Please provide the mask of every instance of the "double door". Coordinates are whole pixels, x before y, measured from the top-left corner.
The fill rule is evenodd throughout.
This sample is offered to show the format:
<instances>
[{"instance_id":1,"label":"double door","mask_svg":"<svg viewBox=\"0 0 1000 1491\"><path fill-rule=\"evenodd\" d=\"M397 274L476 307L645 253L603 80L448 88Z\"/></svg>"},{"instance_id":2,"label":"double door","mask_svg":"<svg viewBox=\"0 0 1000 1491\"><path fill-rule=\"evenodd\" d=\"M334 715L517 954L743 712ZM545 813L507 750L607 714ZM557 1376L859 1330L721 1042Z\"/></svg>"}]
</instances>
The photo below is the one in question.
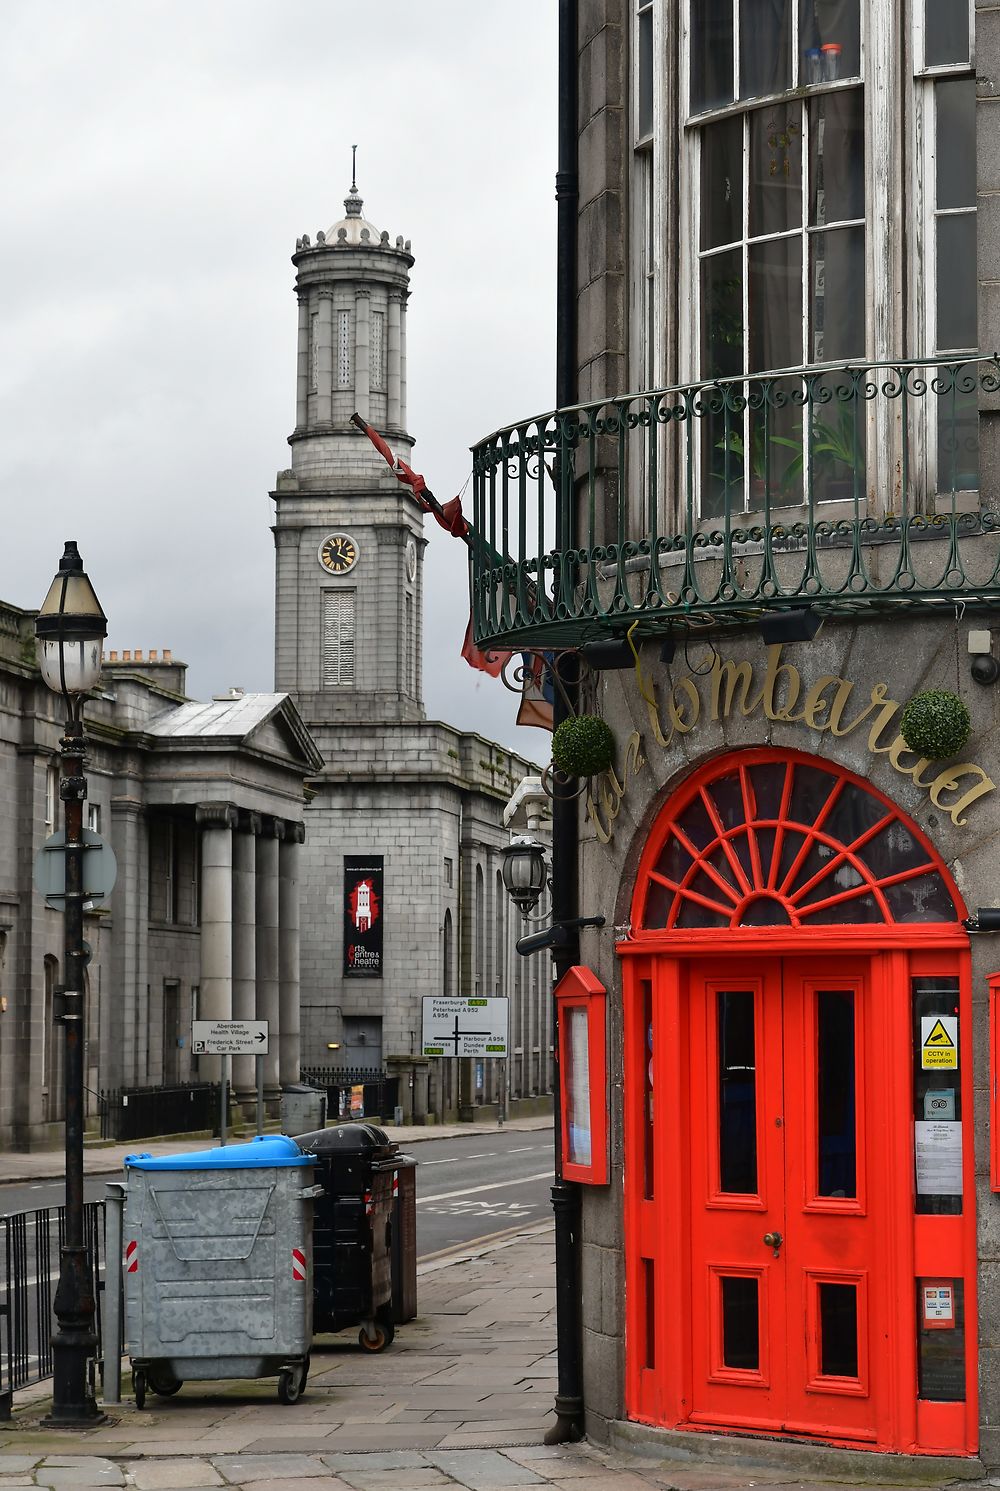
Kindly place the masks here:
<instances>
[{"instance_id":1,"label":"double door","mask_svg":"<svg viewBox=\"0 0 1000 1491\"><path fill-rule=\"evenodd\" d=\"M872 1006L869 963L865 958L773 958L690 962L687 994L691 1100L688 1132L692 1362L690 1417L693 1423L828 1437L861 1443L877 1439L886 1374L873 1373L873 1357L884 1363L893 1357L895 1280L887 1237L891 1201L892 1130L879 1083L881 1027Z\"/></svg>"}]
</instances>

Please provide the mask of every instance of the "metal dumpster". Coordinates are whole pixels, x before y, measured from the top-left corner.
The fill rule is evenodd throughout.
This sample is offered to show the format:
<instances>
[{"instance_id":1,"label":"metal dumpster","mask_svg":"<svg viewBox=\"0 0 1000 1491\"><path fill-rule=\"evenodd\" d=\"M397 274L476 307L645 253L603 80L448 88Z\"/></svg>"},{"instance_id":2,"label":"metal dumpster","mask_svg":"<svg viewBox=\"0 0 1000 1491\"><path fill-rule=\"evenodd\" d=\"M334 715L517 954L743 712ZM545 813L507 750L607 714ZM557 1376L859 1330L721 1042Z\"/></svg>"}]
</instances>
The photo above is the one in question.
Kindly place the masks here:
<instances>
[{"instance_id":1,"label":"metal dumpster","mask_svg":"<svg viewBox=\"0 0 1000 1491\"><path fill-rule=\"evenodd\" d=\"M324 1193L316 1199L314 1218L314 1328L317 1333L336 1331L360 1324L359 1342L363 1349L378 1353L392 1343L394 1332L391 1267L393 1179L398 1148L377 1125L355 1122L299 1136L296 1142L316 1159L316 1182Z\"/></svg>"},{"instance_id":2,"label":"metal dumpster","mask_svg":"<svg viewBox=\"0 0 1000 1491\"><path fill-rule=\"evenodd\" d=\"M304 1083L296 1083L283 1088L280 1103L280 1123L283 1134L293 1134L300 1131L321 1129L326 1125L327 1109L327 1092Z\"/></svg>"},{"instance_id":3,"label":"metal dumpster","mask_svg":"<svg viewBox=\"0 0 1000 1491\"><path fill-rule=\"evenodd\" d=\"M147 1387L164 1396L177 1392L183 1381L278 1375L278 1400L289 1404L301 1398L307 1377L312 1330L312 1236L315 1160L287 1136L266 1136L248 1143L187 1154L127 1157L124 1226L125 1341L132 1363L136 1405L142 1409Z\"/></svg>"}]
</instances>

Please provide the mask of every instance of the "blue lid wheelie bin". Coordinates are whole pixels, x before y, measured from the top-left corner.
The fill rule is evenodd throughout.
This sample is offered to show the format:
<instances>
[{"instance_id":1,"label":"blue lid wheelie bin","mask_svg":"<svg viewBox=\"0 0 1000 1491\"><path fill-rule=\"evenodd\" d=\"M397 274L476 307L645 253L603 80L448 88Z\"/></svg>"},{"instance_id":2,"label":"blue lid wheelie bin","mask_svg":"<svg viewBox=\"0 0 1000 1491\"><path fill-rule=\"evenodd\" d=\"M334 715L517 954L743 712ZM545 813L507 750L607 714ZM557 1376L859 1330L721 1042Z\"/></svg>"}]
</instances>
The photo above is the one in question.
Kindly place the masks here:
<instances>
[{"instance_id":1,"label":"blue lid wheelie bin","mask_svg":"<svg viewBox=\"0 0 1000 1491\"><path fill-rule=\"evenodd\" d=\"M136 1405L142 1408L147 1386L162 1394L175 1393L183 1381L278 1375L278 1398L287 1404L297 1401L305 1388L312 1332L312 1241L315 1159L289 1137L278 1135L200 1152L161 1156L135 1155L126 1158L127 1185L124 1218L125 1337L132 1363Z\"/></svg>"}]
</instances>

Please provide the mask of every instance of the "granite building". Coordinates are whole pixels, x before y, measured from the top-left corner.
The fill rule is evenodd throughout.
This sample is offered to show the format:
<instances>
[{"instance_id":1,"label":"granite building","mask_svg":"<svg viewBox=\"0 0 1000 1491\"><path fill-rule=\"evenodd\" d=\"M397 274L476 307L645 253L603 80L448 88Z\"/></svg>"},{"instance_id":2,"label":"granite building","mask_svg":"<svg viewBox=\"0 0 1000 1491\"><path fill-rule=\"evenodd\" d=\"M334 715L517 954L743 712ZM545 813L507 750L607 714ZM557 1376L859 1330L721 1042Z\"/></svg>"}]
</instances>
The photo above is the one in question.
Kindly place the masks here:
<instances>
[{"instance_id":1,"label":"granite building","mask_svg":"<svg viewBox=\"0 0 1000 1491\"><path fill-rule=\"evenodd\" d=\"M573 1057L564 1092L564 1173L579 1202L577 1315L560 1344L579 1343L580 1397L562 1407L595 1437L650 1441L665 1453L693 1453L700 1433L749 1456L766 1437L822 1446L836 1475L838 1449L948 1459L957 1475L1000 1463L997 1001L1000 991L998 700L997 283L1000 40L996 7L937 0L567 0L562 6L561 159L563 347L575 382L561 410L497 433L474 450L475 520L510 537L505 555L474 551L477 641L574 653L585 672L575 707L612 727L615 755L585 782L573 818L581 913L607 921L581 935L577 963L560 985L560 1047ZM577 1081L590 1042L601 1080ZM542 448L553 465L550 485L532 481Z\"/></svg>"},{"instance_id":2,"label":"granite building","mask_svg":"<svg viewBox=\"0 0 1000 1491\"><path fill-rule=\"evenodd\" d=\"M550 1093L550 1019L543 971L513 954L518 927L500 882L499 850L510 838L502 822L505 802L532 764L479 735L426 719L423 701L423 512L365 437L349 423L356 411L406 460L414 442L407 429L407 305L412 257L409 242L380 230L363 216L363 202L352 184L342 221L296 243L298 330L296 425L290 437L291 467L278 473L274 492L276 563L275 688L292 696L325 762L309 779L302 864L301 986L303 1062L309 1068L382 1070L400 1078L399 1104L420 1121L499 1102L504 1083L512 1104ZM441 994L509 997L512 1056L507 1065L421 1058L421 998ZM457 638L444 644L459 668ZM348 903L360 884L363 906Z\"/></svg>"}]
</instances>

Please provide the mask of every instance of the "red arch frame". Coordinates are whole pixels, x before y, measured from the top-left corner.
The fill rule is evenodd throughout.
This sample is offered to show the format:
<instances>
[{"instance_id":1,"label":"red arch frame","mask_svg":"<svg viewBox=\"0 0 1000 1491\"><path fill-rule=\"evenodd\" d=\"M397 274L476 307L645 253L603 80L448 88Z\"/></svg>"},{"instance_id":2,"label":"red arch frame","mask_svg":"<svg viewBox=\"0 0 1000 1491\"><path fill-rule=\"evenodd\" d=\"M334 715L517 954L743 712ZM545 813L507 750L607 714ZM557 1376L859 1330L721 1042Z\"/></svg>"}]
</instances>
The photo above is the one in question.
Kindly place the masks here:
<instances>
[{"instance_id":1,"label":"red arch frame","mask_svg":"<svg viewBox=\"0 0 1000 1491\"><path fill-rule=\"evenodd\" d=\"M803 752L768 747L725 753L695 771L669 799L656 818L640 859L631 902L631 941L645 945L654 939L717 939L720 933L754 940L802 934L825 938L905 935L908 940L933 928L958 930L967 913L954 879L930 840L905 812L866 780L838 764ZM752 790L746 770L754 765L776 765L813 767L830 779L830 789L811 826L787 816L795 773L787 770L779 815L764 818L752 810ZM897 922L884 893L888 888L931 874L939 875L952 904L954 916L937 920ZM924 851L927 859L891 875L877 875L857 853L892 824L899 824ZM883 816L847 845L823 832L823 826L848 782L886 810ZM745 811L741 822L725 826L705 789L735 771L739 774ZM882 914L882 921L809 923L812 914L871 895ZM699 798L713 822L715 837L700 849L678 827L678 820ZM748 904L763 897L781 903L788 918L784 925L741 925ZM649 889L657 884L675 892L665 926L649 928L643 924ZM816 901L804 900L839 863L848 866L860 879L857 885ZM692 861L680 879L672 881L656 868L671 835L683 846ZM804 840L779 886L776 882L783 835L791 829ZM793 884L815 843L831 849L833 858L800 885ZM715 921L707 926L677 926L677 919L685 902L703 905ZM761 828L775 831L777 841L768 866L763 863L755 831ZM713 900L691 886L700 872L713 883L719 899ZM710 862L710 856L721 848L730 871L722 875ZM735 841L746 832L749 843L748 865L735 851ZM722 910L731 913L728 925L718 917Z\"/></svg>"}]
</instances>

